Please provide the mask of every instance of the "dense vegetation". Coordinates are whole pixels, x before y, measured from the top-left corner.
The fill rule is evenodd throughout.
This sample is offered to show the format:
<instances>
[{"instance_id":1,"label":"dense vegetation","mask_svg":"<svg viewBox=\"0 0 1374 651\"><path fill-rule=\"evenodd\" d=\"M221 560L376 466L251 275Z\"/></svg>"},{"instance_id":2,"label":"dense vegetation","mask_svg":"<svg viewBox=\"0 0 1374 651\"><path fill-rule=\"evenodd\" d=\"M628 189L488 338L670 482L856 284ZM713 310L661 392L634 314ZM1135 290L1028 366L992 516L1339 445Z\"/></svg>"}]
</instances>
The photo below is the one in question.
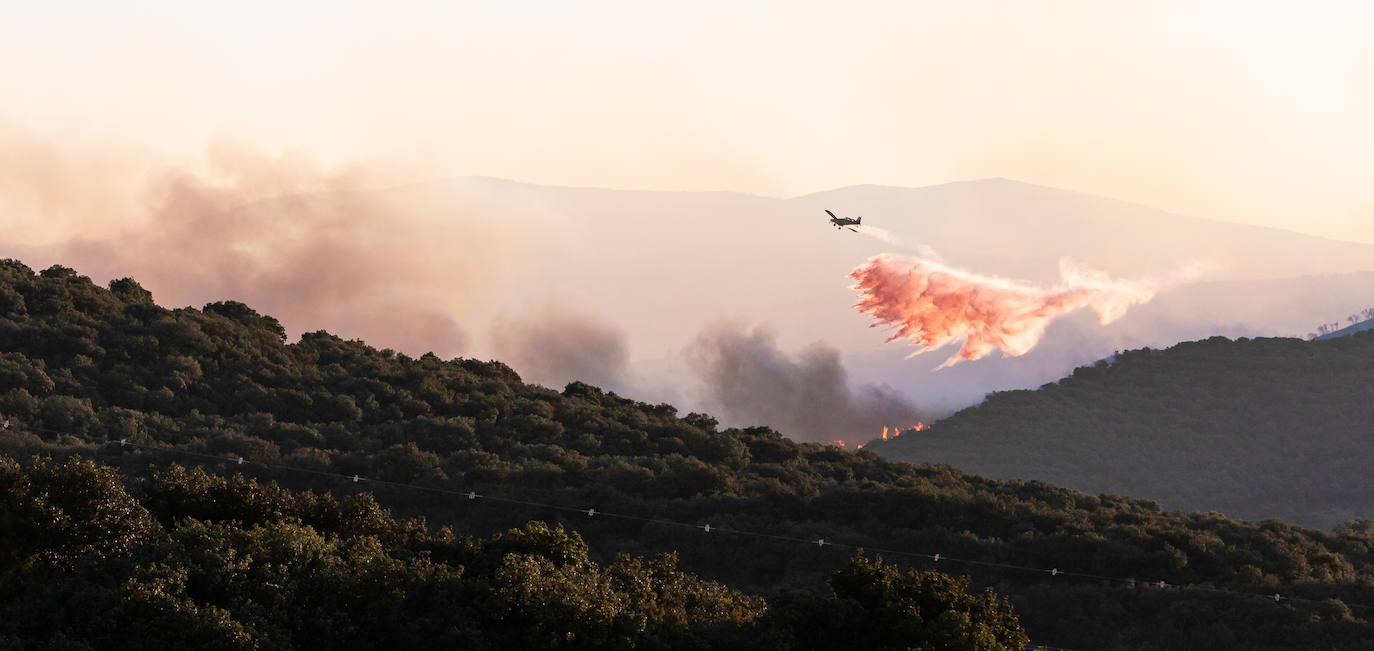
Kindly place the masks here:
<instances>
[{"instance_id":1,"label":"dense vegetation","mask_svg":"<svg viewBox=\"0 0 1374 651\"><path fill-rule=\"evenodd\" d=\"M1165 351L1145 349L1120 353L1037 390L1001 392L926 429L871 448L885 457L916 462L942 462L997 478L1029 477L1089 492L1112 492L1157 500L1168 507L1220 512L1245 519L1273 518L1330 529L1345 521L1374 516L1374 428L1374 332L1359 332L1347 337L1318 341L1267 338L1230 340L1221 337L1179 344Z\"/></svg>"},{"instance_id":2,"label":"dense vegetation","mask_svg":"<svg viewBox=\"0 0 1374 651\"><path fill-rule=\"evenodd\" d=\"M964 583L934 572L902 572L879 561L859 555L830 579L832 596L765 601L680 572L672 554L648 560L621 555L604 567L593 561L578 534L536 522L482 539L456 538L448 528L430 532L421 521L398 522L367 495L339 502L326 495L294 492L237 477L223 478L174 466L128 492L114 470L74 459L58 464L37 458L27 470L12 461L0 461L0 648L120 649L257 648L418 649L428 648L523 649L591 648L626 649L758 648L835 649L846 639L866 639L865 648L906 648L920 642L961 649L1019 649L1026 641L1007 602L989 591L970 596Z\"/></svg>"},{"instance_id":3,"label":"dense vegetation","mask_svg":"<svg viewBox=\"0 0 1374 651\"><path fill-rule=\"evenodd\" d=\"M765 428L721 429L711 417L629 400L577 382L559 391L524 383L502 363L405 356L317 331L289 345L278 322L236 302L214 303L199 309L164 310L132 279L113 280L107 290L60 266L35 274L21 263L0 261L0 415L17 423L2 439L10 456L30 466L7 465L1 578L6 640L47 640L43 632L72 630L73 640L90 640L126 620L160 612L203 626L238 627L267 647L315 637L314 619L370 629L359 638L388 647L386 617L417 617L416 631L503 644L506 634L573 632L568 645L716 645L767 635L778 646L901 645L913 637L877 639L884 634L932 637L931 620L976 637L1016 636L1014 620L983 587L1007 595L1033 641L1079 648L1371 648L1374 632L1363 604L1374 604L1374 527L1358 522L1332 534L1273 521L1250 525L1215 514L1164 512L1153 502L1075 492L1036 482L996 482L941 465L913 465L816 444L796 444ZM801 544L785 539L834 541L993 563L1142 580L1132 584L941 560L938 568L972 576L969 585L932 572L905 574L839 547ZM56 517L51 492L64 472L103 477L102 498L75 502L73 513L117 511L130 525L67 530L86 516ZM374 499L355 492L369 485L256 465L252 462L634 515L642 520L588 517L584 514L380 485ZM542 548L512 556L500 545L523 536L553 541L584 562L569 570ZM532 599L535 623L502 629L492 599ZM196 454L246 458L249 464L207 462L208 470L257 476L220 478L172 467ZM503 593L496 579L509 562L533 578L521 594ZM622 572L662 573L658 592L615 582ZM313 619L270 606L278 589L320 613ZM41 459L77 454L119 467L123 478L85 463ZM697 613L664 591L693 593L715 605ZM343 525L358 510L379 525ZM716 534L653 520L714 526ZM152 451L108 442L120 439L161 448ZM930 617L932 593L948 614ZM95 611L115 619L73 623ZM1279 602L1233 592L1286 595ZM732 530L763 532L776 537L728 535ZM359 625L360 607L380 618Z\"/></svg>"}]
</instances>

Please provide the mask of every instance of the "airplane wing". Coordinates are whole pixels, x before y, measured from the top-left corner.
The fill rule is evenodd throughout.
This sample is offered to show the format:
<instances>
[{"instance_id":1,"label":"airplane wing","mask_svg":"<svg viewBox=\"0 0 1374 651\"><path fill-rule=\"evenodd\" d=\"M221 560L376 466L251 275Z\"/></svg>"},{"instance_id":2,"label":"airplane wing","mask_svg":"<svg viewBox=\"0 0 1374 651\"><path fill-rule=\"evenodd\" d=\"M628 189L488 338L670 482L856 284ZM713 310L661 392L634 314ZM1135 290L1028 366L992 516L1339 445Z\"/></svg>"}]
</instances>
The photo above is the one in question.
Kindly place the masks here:
<instances>
[{"instance_id":1,"label":"airplane wing","mask_svg":"<svg viewBox=\"0 0 1374 651\"><path fill-rule=\"evenodd\" d=\"M837 219L837 218L834 214L834 213L827 209L824 211L831 216L830 217L833 219Z\"/></svg>"}]
</instances>

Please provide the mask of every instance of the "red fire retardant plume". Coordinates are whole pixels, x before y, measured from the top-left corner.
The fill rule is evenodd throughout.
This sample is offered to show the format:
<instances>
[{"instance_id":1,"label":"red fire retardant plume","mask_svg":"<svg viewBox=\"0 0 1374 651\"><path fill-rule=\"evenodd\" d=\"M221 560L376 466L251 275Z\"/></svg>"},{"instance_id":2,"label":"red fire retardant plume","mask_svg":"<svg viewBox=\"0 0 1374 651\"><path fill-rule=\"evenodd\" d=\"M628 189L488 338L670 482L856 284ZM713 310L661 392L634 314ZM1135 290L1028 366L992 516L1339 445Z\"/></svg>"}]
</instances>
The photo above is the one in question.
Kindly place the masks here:
<instances>
[{"instance_id":1,"label":"red fire retardant plume","mask_svg":"<svg viewBox=\"0 0 1374 651\"><path fill-rule=\"evenodd\" d=\"M875 320L871 327L888 327L894 331L888 341L906 339L919 349L912 356L962 340L961 348L937 368L943 368L965 360L976 360L999 348L1006 356L1019 356L1031 350L1041 338L1049 322L1060 315L1084 306L1091 308L1103 325L1117 319L1132 305L1148 301L1156 294L1153 282L1112 280L1103 273L1077 267L1068 262L1061 263L1062 283L1056 288L1043 288L1024 282L994 278L953 269L927 260L893 254L881 254L849 273L862 297L855 307Z\"/></svg>"}]
</instances>

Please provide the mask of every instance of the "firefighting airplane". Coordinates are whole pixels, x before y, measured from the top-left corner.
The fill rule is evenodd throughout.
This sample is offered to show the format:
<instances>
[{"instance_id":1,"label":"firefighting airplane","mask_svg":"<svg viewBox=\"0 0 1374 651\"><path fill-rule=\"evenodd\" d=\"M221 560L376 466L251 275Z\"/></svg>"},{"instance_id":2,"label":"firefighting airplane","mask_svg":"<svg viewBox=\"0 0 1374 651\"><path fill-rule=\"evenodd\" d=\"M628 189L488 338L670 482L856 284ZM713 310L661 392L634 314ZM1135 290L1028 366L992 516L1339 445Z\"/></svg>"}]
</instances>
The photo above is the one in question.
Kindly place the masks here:
<instances>
[{"instance_id":1,"label":"firefighting airplane","mask_svg":"<svg viewBox=\"0 0 1374 651\"><path fill-rule=\"evenodd\" d=\"M830 222L835 225L837 229L846 228L854 232L858 232L855 226L861 225L861 217L851 218L844 218L838 217L832 212L827 209L825 212L830 215Z\"/></svg>"}]
</instances>

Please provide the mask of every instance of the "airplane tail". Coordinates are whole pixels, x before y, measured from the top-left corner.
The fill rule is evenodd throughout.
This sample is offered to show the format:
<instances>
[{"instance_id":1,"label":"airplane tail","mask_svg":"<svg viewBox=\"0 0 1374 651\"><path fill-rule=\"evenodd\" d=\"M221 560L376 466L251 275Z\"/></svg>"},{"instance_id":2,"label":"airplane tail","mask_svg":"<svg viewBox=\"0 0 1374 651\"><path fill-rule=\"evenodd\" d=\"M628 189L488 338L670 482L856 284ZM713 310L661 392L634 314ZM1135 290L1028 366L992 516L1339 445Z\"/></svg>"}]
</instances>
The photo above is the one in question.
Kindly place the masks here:
<instances>
[{"instance_id":1,"label":"airplane tail","mask_svg":"<svg viewBox=\"0 0 1374 651\"><path fill-rule=\"evenodd\" d=\"M862 217L856 217L855 220L855 224L861 224Z\"/></svg>"}]
</instances>

